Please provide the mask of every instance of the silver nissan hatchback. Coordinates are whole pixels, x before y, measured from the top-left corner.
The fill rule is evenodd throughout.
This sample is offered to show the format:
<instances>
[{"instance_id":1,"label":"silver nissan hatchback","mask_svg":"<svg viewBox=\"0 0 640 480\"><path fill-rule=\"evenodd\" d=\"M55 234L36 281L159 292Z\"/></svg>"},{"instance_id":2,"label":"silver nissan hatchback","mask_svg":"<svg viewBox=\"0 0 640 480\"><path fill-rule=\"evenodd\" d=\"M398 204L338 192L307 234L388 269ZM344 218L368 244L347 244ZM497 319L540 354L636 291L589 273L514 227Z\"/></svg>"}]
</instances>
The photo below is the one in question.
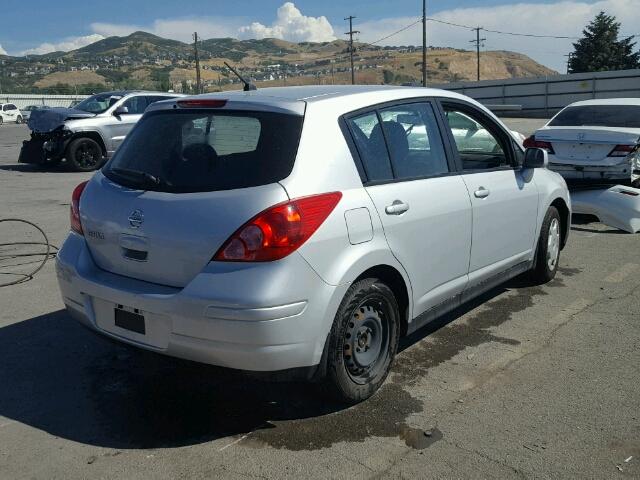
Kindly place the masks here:
<instances>
[{"instance_id":1,"label":"silver nissan hatchback","mask_svg":"<svg viewBox=\"0 0 640 480\"><path fill-rule=\"evenodd\" d=\"M241 370L281 373L323 381L338 398L353 403L371 396L385 380L397 350L399 338L496 285L527 271L540 284L553 278L569 232L570 202L565 182L559 175L546 169L546 151L521 148L519 140L487 108L464 96L434 89L368 86L316 86L266 89L182 98L152 104L112 159L90 181L79 185L72 194L71 231L57 257L57 273L63 300L71 316L100 333L129 344L168 355Z\"/></svg>"}]
</instances>

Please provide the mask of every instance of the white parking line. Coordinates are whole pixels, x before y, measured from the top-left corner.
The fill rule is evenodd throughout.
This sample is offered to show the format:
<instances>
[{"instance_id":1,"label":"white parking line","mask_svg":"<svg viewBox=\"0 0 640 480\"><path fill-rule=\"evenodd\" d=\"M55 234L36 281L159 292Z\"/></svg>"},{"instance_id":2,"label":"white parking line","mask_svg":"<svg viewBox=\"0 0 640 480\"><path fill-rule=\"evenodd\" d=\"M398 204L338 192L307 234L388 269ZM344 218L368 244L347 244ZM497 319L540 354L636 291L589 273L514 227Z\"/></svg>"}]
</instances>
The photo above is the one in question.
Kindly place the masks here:
<instances>
[{"instance_id":1,"label":"white parking line","mask_svg":"<svg viewBox=\"0 0 640 480\"><path fill-rule=\"evenodd\" d=\"M246 434L237 439L230 443L222 447L218 450L219 452L223 451L228 448L240 442L245 439L249 436L251 432L250 432Z\"/></svg>"},{"instance_id":2,"label":"white parking line","mask_svg":"<svg viewBox=\"0 0 640 480\"><path fill-rule=\"evenodd\" d=\"M632 263L628 263L617 270L613 272L603 279L608 283L619 283L626 279L629 276L637 271L640 267L640 265Z\"/></svg>"}]
</instances>

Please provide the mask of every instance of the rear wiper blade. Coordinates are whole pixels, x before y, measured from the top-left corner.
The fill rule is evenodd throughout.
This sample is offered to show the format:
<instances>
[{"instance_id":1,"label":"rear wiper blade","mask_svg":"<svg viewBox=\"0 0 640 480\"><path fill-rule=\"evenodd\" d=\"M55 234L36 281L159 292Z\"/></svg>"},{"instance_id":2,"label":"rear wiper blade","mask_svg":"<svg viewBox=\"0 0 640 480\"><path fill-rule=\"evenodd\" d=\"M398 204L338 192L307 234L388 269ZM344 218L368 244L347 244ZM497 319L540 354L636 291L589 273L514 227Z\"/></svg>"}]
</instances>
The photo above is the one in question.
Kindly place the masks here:
<instances>
[{"instance_id":1,"label":"rear wiper blade","mask_svg":"<svg viewBox=\"0 0 640 480\"><path fill-rule=\"evenodd\" d=\"M160 185L162 182L160 178L153 175L147 172L131 169L116 167L110 168L114 173L119 174L125 176L141 178L155 185Z\"/></svg>"}]
</instances>

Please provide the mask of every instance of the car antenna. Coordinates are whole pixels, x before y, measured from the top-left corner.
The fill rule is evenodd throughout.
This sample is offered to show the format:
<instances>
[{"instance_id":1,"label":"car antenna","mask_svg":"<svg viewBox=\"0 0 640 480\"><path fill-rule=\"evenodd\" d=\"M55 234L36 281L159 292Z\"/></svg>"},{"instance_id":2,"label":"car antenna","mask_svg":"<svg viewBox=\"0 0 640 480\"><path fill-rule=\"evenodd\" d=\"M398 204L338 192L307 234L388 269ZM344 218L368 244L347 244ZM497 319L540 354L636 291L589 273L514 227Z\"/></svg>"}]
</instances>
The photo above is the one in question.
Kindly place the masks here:
<instances>
[{"instance_id":1,"label":"car antenna","mask_svg":"<svg viewBox=\"0 0 640 480\"><path fill-rule=\"evenodd\" d=\"M228 69L232 71L240 80L244 85L243 90L246 91L250 91L257 90L257 87L252 83L248 81L242 76L241 76L239 72L228 63L225 60L224 63Z\"/></svg>"}]
</instances>

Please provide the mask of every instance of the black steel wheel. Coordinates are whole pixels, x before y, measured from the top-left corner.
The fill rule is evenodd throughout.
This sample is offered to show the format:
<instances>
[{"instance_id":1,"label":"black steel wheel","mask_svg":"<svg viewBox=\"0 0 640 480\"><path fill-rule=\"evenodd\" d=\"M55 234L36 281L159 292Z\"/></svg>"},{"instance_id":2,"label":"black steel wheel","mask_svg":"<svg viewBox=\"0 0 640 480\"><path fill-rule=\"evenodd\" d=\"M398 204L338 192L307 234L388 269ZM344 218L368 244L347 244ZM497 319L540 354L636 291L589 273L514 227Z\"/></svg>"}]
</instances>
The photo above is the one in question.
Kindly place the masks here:
<instances>
[{"instance_id":1,"label":"black steel wheel","mask_svg":"<svg viewBox=\"0 0 640 480\"><path fill-rule=\"evenodd\" d=\"M103 151L99 144L91 138L82 137L74 140L68 145L66 158L71 168L77 171L90 171L95 170L101 166L103 162Z\"/></svg>"},{"instance_id":2,"label":"black steel wheel","mask_svg":"<svg viewBox=\"0 0 640 480\"><path fill-rule=\"evenodd\" d=\"M336 315L330 336L327 363L327 380L334 395L341 401L348 403L355 403L370 397L382 385L388 374L398 346L399 336L399 312L397 302L393 293L389 287L377 279L364 279L353 284L347 292Z\"/></svg>"}]
</instances>

